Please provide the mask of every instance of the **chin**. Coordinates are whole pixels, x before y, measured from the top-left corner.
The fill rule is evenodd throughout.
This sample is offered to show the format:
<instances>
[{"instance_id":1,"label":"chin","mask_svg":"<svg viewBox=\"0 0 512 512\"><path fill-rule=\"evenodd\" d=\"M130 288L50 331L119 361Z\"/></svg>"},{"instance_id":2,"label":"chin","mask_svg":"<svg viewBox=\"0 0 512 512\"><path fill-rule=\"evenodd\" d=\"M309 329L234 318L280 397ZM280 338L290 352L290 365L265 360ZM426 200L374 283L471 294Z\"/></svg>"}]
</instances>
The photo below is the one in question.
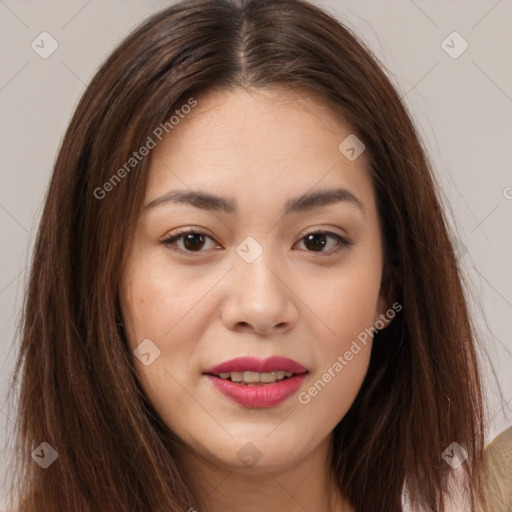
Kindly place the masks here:
<instances>
[{"instance_id":1,"label":"chin","mask_svg":"<svg viewBox=\"0 0 512 512\"><path fill-rule=\"evenodd\" d=\"M289 436L277 436L272 440L267 434L257 433L252 437L246 433L243 437L230 439L229 443L222 446L210 447L204 447L208 451L202 455L210 462L239 473L263 473L284 470L296 464L303 456L307 455L308 450L307 446L301 447L297 440Z\"/></svg>"}]
</instances>

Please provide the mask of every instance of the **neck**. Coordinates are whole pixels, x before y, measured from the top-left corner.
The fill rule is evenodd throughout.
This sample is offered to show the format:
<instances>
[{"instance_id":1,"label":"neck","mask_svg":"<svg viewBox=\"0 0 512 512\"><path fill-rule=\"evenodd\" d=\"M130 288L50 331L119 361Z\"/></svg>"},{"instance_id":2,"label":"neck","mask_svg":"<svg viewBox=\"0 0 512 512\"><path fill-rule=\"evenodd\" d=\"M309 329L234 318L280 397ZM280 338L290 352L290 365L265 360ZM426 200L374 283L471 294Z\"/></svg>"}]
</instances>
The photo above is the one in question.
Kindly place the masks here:
<instances>
[{"instance_id":1,"label":"neck","mask_svg":"<svg viewBox=\"0 0 512 512\"><path fill-rule=\"evenodd\" d=\"M331 477L330 460L329 456L331 448L329 437L310 453L301 459L286 466L275 468L261 467L257 464L251 468L227 466L218 461L201 457L196 453L182 450L180 457L193 492L197 499L196 508L201 512L260 512L264 510L268 512L295 512L314 511L353 512Z\"/></svg>"}]
</instances>

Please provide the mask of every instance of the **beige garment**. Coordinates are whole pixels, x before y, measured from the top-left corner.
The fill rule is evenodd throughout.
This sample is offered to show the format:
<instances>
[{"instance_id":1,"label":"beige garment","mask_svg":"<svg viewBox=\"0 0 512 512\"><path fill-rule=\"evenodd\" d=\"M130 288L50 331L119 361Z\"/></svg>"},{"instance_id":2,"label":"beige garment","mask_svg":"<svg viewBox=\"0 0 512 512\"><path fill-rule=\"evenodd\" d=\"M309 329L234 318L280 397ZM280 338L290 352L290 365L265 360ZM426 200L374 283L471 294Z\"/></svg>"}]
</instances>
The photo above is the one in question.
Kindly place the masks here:
<instances>
[{"instance_id":1,"label":"beige garment","mask_svg":"<svg viewBox=\"0 0 512 512\"><path fill-rule=\"evenodd\" d=\"M488 445L484 455L485 473L484 481L487 507L478 506L476 510L471 506L469 496L466 490L465 482L466 475L464 465L452 470L449 485L449 491L445 495L445 512L512 512L512 425L499 435ZM403 500L403 512L416 512L411 506L405 494Z\"/></svg>"},{"instance_id":2,"label":"beige garment","mask_svg":"<svg viewBox=\"0 0 512 512\"><path fill-rule=\"evenodd\" d=\"M499 435L489 444L485 453L486 479L486 492L489 502L488 509L484 512L512 512L512 425Z\"/></svg>"}]
</instances>

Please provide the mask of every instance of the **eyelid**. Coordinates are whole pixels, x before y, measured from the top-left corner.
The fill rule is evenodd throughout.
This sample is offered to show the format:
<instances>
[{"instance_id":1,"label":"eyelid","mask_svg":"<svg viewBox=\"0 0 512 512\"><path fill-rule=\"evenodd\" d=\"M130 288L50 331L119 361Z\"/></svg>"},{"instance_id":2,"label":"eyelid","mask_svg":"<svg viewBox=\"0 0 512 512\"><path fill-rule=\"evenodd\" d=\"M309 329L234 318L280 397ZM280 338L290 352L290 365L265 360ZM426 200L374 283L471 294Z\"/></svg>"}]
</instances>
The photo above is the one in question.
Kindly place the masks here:
<instances>
[{"instance_id":1,"label":"eyelid","mask_svg":"<svg viewBox=\"0 0 512 512\"><path fill-rule=\"evenodd\" d=\"M299 241L309 235L320 233L321 234L332 235L333 237L337 237L343 240L348 243L352 244L347 235L338 233L332 230L334 229L325 225L325 227L321 226L311 227L305 229L298 237Z\"/></svg>"}]
</instances>

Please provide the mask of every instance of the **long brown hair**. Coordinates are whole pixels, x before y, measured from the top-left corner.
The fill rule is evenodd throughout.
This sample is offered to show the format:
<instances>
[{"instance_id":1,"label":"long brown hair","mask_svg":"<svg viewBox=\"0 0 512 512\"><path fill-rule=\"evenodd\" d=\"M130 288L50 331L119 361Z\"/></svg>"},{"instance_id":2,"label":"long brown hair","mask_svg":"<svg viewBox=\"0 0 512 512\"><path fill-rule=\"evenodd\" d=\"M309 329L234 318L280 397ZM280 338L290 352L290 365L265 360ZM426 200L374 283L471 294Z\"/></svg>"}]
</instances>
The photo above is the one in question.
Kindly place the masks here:
<instances>
[{"instance_id":1,"label":"long brown hair","mask_svg":"<svg viewBox=\"0 0 512 512\"><path fill-rule=\"evenodd\" d=\"M18 445L14 478L19 512L96 511L178 511L197 506L191 488L183 477L173 447L180 442L157 415L138 384L119 319L118 287L124 259L142 203L150 155L128 170L125 163L178 108L209 89L287 87L298 94L319 98L348 121L365 145L385 238L384 286L390 299L404 306L391 324L375 336L368 373L354 404L334 430L332 469L336 484L358 512L399 511L405 484L413 510L444 511L444 496L452 470L441 454L454 441L466 449L469 457L464 464L472 504L477 497L484 438L481 385L473 331L455 254L428 160L400 97L373 55L335 18L302 0L192 0L172 6L153 16L119 45L93 78L77 107L59 151L39 227L24 310L20 351L13 382L19 384ZM58 460L43 470L30 454L44 441L58 452ZM124 166L123 180L111 179Z\"/></svg>"}]
</instances>

